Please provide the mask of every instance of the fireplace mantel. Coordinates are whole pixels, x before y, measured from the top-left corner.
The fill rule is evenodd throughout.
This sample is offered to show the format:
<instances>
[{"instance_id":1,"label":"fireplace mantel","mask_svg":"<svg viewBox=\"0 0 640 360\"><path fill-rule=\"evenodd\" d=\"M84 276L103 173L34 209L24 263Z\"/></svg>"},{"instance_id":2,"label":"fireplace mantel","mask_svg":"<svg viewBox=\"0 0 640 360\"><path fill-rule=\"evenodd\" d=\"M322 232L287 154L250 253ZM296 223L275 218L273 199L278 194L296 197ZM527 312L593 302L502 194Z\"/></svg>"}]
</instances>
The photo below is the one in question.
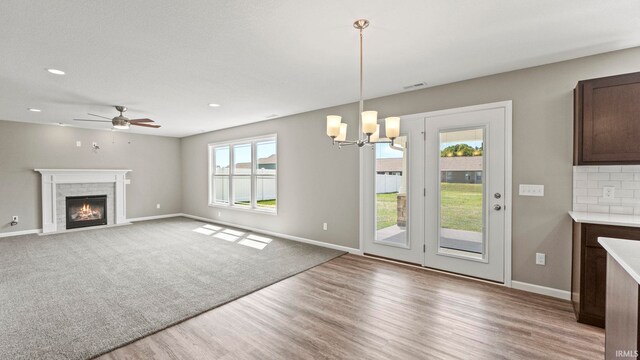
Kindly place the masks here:
<instances>
[{"instance_id":1,"label":"fireplace mantel","mask_svg":"<svg viewBox=\"0 0 640 360\"><path fill-rule=\"evenodd\" d=\"M126 197L125 184L127 183L126 174L133 170L127 169L33 169L42 174L42 219L43 233L58 232L56 217L56 188L57 184L108 183L115 183L115 224L123 224L127 223L126 212Z\"/></svg>"}]
</instances>

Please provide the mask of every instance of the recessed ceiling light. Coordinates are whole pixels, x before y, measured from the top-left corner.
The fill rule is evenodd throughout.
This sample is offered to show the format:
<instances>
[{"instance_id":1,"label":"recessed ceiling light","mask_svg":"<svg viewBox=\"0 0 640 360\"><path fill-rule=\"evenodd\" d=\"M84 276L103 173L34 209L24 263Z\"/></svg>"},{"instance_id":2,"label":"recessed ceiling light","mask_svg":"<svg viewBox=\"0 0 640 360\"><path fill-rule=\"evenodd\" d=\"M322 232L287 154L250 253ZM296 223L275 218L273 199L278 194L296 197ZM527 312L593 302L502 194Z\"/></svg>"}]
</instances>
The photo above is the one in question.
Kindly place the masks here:
<instances>
[{"instance_id":1,"label":"recessed ceiling light","mask_svg":"<svg viewBox=\"0 0 640 360\"><path fill-rule=\"evenodd\" d=\"M41 111L40 109L32 108L28 108L29 111L34 112L41 112Z\"/></svg>"},{"instance_id":2,"label":"recessed ceiling light","mask_svg":"<svg viewBox=\"0 0 640 360\"><path fill-rule=\"evenodd\" d=\"M61 70L50 68L45 69L50 73L57 75L65 75L65 72Z\"/></svg>"},{"instance_id":3,"label":"recessed ceiling light","mask_svg":"<svg viewBox=\"0 0 640 360\"><path fill-rule=\"evenodd\" d=\"M208 106L211 107L219 107L222 105L214 103L209 103Z\"/></svg>"}]
</instances>

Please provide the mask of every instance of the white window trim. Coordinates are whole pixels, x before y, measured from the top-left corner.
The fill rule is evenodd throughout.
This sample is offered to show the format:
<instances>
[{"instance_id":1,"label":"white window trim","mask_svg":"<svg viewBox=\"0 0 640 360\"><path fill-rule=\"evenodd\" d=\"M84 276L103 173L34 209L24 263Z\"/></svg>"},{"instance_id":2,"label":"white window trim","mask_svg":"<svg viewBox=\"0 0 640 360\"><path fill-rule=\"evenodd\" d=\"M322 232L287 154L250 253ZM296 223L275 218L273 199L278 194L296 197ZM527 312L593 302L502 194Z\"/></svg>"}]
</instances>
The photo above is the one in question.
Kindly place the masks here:
<instances>
[{"instance_id":1,"label":"white window trim","mask_svg":"<svg viewBox=\"0 0 640 360\"><path fill-rule=\"evenodd\" d=\"M256 143L267 140L275 140L276 146L276 157L279 152L277 134L271 134L262 136L210 143L208 145L208 206L236 210L271 215L277 215L278 211L279 203L278 199L279 195L279 167L278 160L276 160L276 171L275 175L276 187L276 205L274 209L264 208L258 208L255 193L257 175L255 167L256 163L256 152L257 150ZM234 173L233 169L234 165L233 150L234 145L251 143L251 175L237 175L240 176L249 176L251 180L251 206L240 206L234 204L233 193L233 181ZM215 163L214 148L229 146L229 174L227 175L229 179L229 201L227 204L214 202L213 178L215 170Z\"/></svg>"}]
</instances>

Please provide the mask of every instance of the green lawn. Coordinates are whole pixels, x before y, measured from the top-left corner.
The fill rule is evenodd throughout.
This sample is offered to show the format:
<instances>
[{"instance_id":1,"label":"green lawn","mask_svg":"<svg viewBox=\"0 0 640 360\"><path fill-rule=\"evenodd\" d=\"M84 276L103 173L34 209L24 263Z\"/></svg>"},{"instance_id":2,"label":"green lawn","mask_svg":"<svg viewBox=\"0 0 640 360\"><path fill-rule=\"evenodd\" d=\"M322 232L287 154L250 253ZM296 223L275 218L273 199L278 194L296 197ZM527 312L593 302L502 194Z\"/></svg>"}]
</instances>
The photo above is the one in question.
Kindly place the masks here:
<instances>
[{"instance_id":1,"label":"green lawn","mask_svg":"<svg viewBox=\"0 0 640 360\"><path fill-rule=\"evenodd\" d=\"M377 230L382 229L396 224L397 220L397 193L386 193L382 194L377 194L377 199L376 203L377 209Z\"/></svg>"},{"instance_id":2,"label":"green lawn","mask_svg":"<svg viewBox=\"0 0 640 360\"><path fill-rule=\"evenodd\" d=\"M482 184L467 184L441 183L441 227L445 228L481 232L482 230Z\"/></svg>"},{"instance_id":3,"label":"green lawn","mask_svg":"<svg viewBox=\"0 0 640 360\"><path fill-rule=\"evenodd\" d=\"M259 206L266 207L275 207L276 205L276 199L270 199L266 200L258 200L257 203Z\"/></svg>"},{"instance_id":4,"label":"green lawn","mask_svg":"<svg viewBox=\"0 0 640 360\"><path fill-rule=\"evenodd\" d=\"M482 232L482 184L467 184L441 183L442 216L441 227L446 228ZM387 193L385 194L377 194L377 229L385 228L396 224L397 218L397 193Z\"/></svg>"},{"instance_id":5,"label":"green lawn","mask_svg":"<svg viewBox=\"0 0 640 360\"><path fill-rule=\"evenodd\" d=\"M259 200L257 201L257 205L260 207L271 207L275 208L276 206L276 199L268 199L266 200ZM239 201L235 203L241 205L250 205L250 202L248 201Z\"/></svg>"}]
</instances>

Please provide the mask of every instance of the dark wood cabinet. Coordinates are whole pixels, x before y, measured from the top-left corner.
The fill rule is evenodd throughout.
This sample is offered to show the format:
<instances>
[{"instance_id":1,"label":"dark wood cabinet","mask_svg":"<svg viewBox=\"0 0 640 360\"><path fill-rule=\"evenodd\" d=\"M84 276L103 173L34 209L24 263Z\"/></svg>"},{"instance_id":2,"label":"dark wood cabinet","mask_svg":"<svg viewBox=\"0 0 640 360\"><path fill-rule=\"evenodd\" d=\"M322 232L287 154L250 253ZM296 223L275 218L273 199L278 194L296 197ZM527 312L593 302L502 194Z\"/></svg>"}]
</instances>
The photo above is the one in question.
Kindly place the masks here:
<instances>
[{"instance_id":1,"label":"dark wood cabinet","mask_svg":"<svg viewBox=\"0 0 640 360\"><path fill-rule=\"evenodd\" d=\"M585 292L582 298L583 302L582 308L584 313L597 319L604 321L605 315L605 297L600 295L606 294L606 265L607 253L603 248L599 248L587 246L584 250L584 263L589 265L584 267L584 275L585 289L591 290Z\"/></svg>"},{"instance_id":2,"label":"dark wood cabinet","mask_svg":"<svg viewBox=\"0 0 640 360\"><path fill-rule=\"evenodd\" d=\"M605 309L607 265L607 252L597 241L598 237L608 237L633 240L640 240L640 228L591 224L573 222L573 248L572 285L572 301L576 316L579 322L601 327L605 327Z\"/></svg>"},{"instance_id":3,"label":"dark wood cabinet","mask_svg":"<svg viewBox=\"0 0 640 360\"><path fill-rule=\"evenodd\" d=\"M640 73L627 74L580 81L574 91L574 165L636 164L640 164L640 116Z\"/></svg>"}]
</instances>

